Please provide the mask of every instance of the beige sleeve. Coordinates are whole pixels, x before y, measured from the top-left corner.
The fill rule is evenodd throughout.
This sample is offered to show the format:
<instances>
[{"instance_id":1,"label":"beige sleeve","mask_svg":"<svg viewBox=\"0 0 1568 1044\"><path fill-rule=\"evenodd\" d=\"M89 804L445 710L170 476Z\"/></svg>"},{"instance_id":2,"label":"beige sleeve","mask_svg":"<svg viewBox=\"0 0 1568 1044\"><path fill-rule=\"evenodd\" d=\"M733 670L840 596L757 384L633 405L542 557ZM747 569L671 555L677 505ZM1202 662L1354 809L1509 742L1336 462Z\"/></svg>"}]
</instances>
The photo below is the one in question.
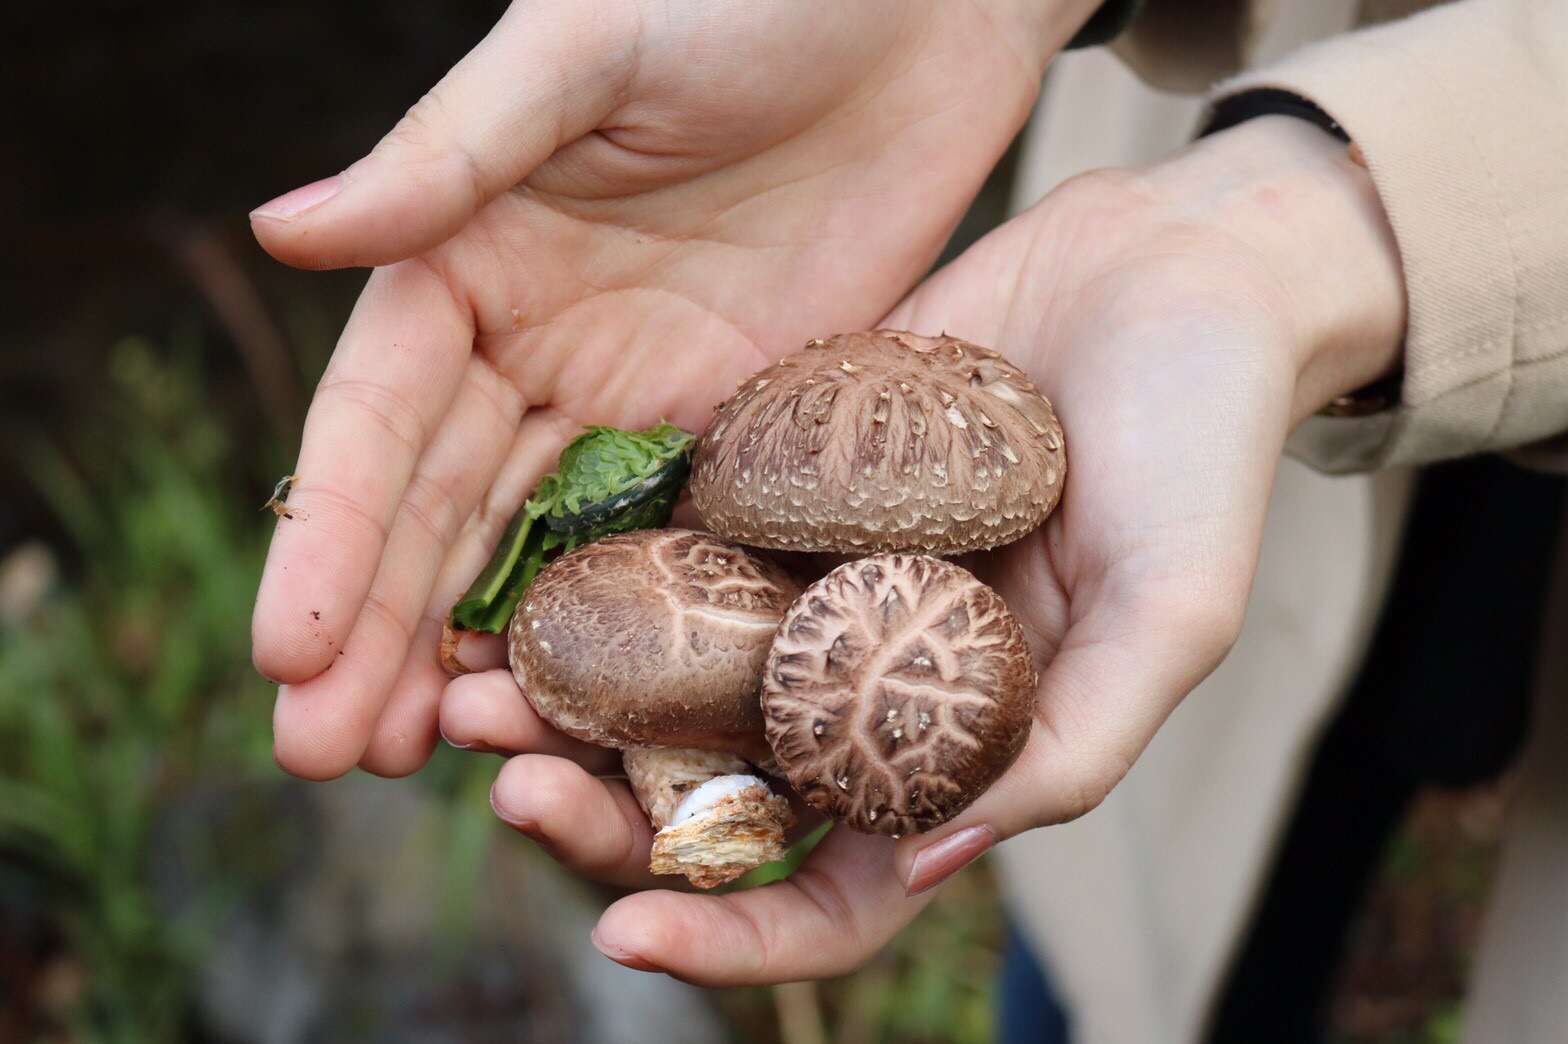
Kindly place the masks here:
<instances>
[{"instance_id":1,"label":"beige sleeve","mask_svg":"<svg viewBox=\"0 0 1568 1044\"><path fill-rule=\"evenodd\" d=\"M1400 21L1335 37L1220 86L1219 96L1254 87L1278 87L1309 98L1339 121L1364 153L1400 248L1409 299L1403 402L1395 411L1363 419L1313 418L1292 437L1291 451L1326 471L1352 471L1521 447L1534 464L1568 469L1568 248L1568 4L1558 0L1461 0Z\"/></svg>"}]
</instances>

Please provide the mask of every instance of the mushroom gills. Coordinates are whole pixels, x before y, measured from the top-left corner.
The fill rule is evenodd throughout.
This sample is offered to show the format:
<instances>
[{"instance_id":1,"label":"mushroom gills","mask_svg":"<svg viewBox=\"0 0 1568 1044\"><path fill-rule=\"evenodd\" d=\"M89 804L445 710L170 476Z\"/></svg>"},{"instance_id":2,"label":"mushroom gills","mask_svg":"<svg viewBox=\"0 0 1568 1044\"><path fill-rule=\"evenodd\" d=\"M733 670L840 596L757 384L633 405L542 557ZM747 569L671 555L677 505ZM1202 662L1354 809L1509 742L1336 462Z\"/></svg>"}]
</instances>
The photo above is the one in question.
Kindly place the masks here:
<instances>
[{"instance_id":1,"label":"mushroom gills","mask_svg":"<svg viewBox=\"0 0 1568 1044\"><path fill-rule=\"evenodd\" d=\"M649 867L654 874L684 874L697 888L711 888L731 881L757 866L785 857L785 831L795 820L786 801L774 794L745 760L730 754L679 748L635 747L623 751L623 764L635 797L656 829Z\"/></svg>"},{"instance_id":2,"label":"mushroom gills","mask_svg":"<svg viewBox=\"0 0 1568 1044\"><path fill-rule=\"evenodd\" d=\"M781 620L764 673L762 700L768 738L780 772L816 810L860 832L897 836L931 830L961 813L1015 761L1028 738L1037 679L1023 630L996 593L960 567L928 555L886 554L844 563L805 590Z\"/></svg>"}]
</instances>

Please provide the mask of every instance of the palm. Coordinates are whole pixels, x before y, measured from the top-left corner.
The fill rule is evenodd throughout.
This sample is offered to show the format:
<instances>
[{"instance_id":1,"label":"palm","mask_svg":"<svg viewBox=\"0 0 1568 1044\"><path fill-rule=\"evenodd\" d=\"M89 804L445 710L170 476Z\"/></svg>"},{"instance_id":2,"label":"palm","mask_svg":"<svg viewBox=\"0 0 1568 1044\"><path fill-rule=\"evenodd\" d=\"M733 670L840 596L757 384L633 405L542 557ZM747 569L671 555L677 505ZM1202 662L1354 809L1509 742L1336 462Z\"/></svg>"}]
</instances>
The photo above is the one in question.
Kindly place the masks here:
<instances>
[{"instance_id":1,"label":"palm","mask_svg":"<svg viewBox=\"0 0 1568 1044\"><path fill-rule=\"evenodd\" d=\"M525 180L456 220L394 183L378 211L366 211L365 192L386 156L371 155L336 209L382 237L356 253L336 226L258 228L273 253L313 266L384 258L396 245L440 233L440 244L374 275L318 392L302 448L295 504L308 524L281 523L257 605L256 662L289 685L280 695L276 723L279 760L302 775L333 776L361 760L376 771L408 772L422 763L435 739L439 617L482 563L487 545L565 440L584 422L642 426L663 417L696 429L737 378L816 335L869 325L928 267L980 181L1026 114L1038 82L1038 65L984 4L932 3L913 5L834 5L806 17L793 1L683 28L696 4L644 3L642 11L668 20L620 85L622 94L577 137L528 163ZM476 195L506 173L506 162L482 163L468 155ZM396 132L378 153L402 147Z\"/></svg>"},{"instance_id":2,"label":"palm","mask_svg":"<svg viewBox=\"0 0 1568 1044\"><path fill-rule=\"evenodd\" d=\"M942 833L955 841L969 825L987 824L999 838L1087 812L1119 780L1179 698L1214 667L1236 634L1261 532L1267 494L1289 419L1292 378L1274 318L1254 302L1242 243L1191 244L1140 218L1138 203L1111 187L1091 182L1062 189L1030 215L1002 228L925 284L888 317L889 325L924 331L942 330L997 347L1032 374L1057 408L1067 434L1069 469L1063 503L1040 531L999 551L972 556L966 563L999 590L1024 626L1042 672L1034 726L1023 755L993 788ZM896 844L836 830L790 881L718 899L651 890L623 899L606 913L595 936L609 955L634 963L641 960L710 986L773 981L843 972L901 928L922 904L904 897L905 882L921 880L911 861L930 839L910 837ZM569 812L600 799L581 778L555 796L531 798L541 765L519 757L496 784L500 800L563 832ZM629 883L639 869L622 848L602 842L562 854L570 865Z\"/></svg>"},{"instance_id":3,"label":"palm","mask_svg":"<svg viewBox=\"0 0 1568 1044\"><path fill-rule=\"evenodd\" d=\"M974 562L1019 613L1044 670L1035 741L1019 771L1035 788L1057 779L1067 788L1036 802L1045 821L1072 817L1094 806L1131 762L1125 755L1105 761L1106 751L1138 752L1174 706L1168 695L1141 697L1132 684L1150 694L1186 693L1217 664L1236 634L1262 536L1263 512L1290 420L1294 375L1282 332L1247 266L1247 245L1230 241L1183 242L1161 214L1140 215L1140 205L1118 186L1089 179L1060 189L1027 217L1002 229L919 289L891 318L918 328L939 326L993 344L1033 373L1060 412L1068 437L1069 480L1061 508L1036 535ZM1144 661L1109 714L1103 704L1117 651L1135 649ZM998 279L1001 267L1027 273L1023 281Z\"/></svg>"}]
</instances>

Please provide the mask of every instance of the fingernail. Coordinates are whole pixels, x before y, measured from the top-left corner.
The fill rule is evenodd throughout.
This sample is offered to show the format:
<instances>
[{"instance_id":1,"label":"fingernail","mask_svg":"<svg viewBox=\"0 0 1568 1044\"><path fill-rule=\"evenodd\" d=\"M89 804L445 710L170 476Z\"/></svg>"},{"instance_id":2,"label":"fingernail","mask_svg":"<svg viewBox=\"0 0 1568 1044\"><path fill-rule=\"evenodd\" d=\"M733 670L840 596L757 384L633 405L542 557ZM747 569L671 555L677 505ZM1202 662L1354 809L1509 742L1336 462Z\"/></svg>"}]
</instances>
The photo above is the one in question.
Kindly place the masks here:
<instances>
[{"instance_id":1,"label":"fingernail","mask_svg":"<svg viewBox=\"0 0 1568 1044\"><path fill-rule=\"evenodd\" d=\"M346 177L338 174L298 188L262 205L251 212L251 216L280 221L291 221L308 210L335 196L346 183Z\"/></svg>"},{"instance_id":2,"label":"fingernail","mask_svg":"<svg viewBox=\"0 0 1568 1044\"><path fill-rule=\"evenodd\" d=\"M527 837L539 847L548 850L554 847L553 843L536 821L528 820L508 821L510 826Z\"/></svg>"},{"instance_id":3,"label":"fingernail","mask_svg":"<svg viewBox=\"0 0 1568 1044\"><path fill-rule=\"evenodd\" d=\"M504 636L472 632L465 632L459 638L457 649L457 659L472 673L505 667L509 664L506 641Z\"/></svg>"},{"instance_id":4,"label":"fingernail","mask_svg":"<svg viewBox=\"0 0 1568 1044\"><path fill-rule=\"evenodd\" d=\"M477 741L466 743L459 743L450 738L445 732L443 727L438 726L438 730L443 740L448 746L461 750L467 750L472 749ZM497 814L500 814L497 809Z\"/></svg>"},{"instance_id":5,"label":"fingernail","mask_svg":"<svg viewBox=\"0 0 1568 1044\"><path fill-rule=\"evenodd\" d=\"M915 896L940 884L994 846L999 838L990 826L980 825L960 831L929 846L917 854L906 881L906 897Z\"/></svg>"},{"instance_id":6,"label":"fingernail","mask_svg":"<svg viewBox=\"0 0 1568 1044\"><path fill-rule=\"evenodd\" d=\"M493 812L504 822L542 847L551 848L553 843L537 821L526 817L519 816L505 809L496 799L494 786L491 788L490 801Z\"/></svg>"},{"instance_id":7,"label":"fingernail","mask_svg":"<svg viewBox=\"0 0 1568 1044\"><path fill-rule=\"evenodd\" d=\"M591 934L591 942L603 955L621 965L636 970L646 972L665 972L665 969L642 956L602 941L596 928Z\"/></svg>"}]
</instances>

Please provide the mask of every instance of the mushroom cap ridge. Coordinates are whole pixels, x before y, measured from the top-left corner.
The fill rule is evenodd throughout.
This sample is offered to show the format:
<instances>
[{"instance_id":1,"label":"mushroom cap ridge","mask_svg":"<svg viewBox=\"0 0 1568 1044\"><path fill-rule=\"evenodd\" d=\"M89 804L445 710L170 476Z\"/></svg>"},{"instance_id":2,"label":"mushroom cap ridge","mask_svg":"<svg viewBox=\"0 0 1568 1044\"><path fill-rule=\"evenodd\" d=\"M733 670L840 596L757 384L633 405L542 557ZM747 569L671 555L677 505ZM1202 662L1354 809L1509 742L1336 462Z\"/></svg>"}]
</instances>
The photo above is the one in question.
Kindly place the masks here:
<instances>
[{"instance_id":1,"label":"mushroom cap ridge","mask_svg":"<svg viewBox=\"0 0 1568 1044\"><path fill-rule=\"evenodd\" d=\"M948 336L932 337L880 329L817 340L743 382L735 394L719 406L696 451L690 490L705 524L716 533L753 546L785 550L853 552L904 551L950 554L996 547L1038 527L1059 501L1066 470L1063 433L1050 404L1019 369L992 351Z\"/></svg>"},{"instance_id":2,"label":"mushroom cap ridge","mask_svg":"<svg viewBox=\"0 0 1568 1044\"><path fill-rule=\"evenodd\" d=\"M561 556L538 574L516 611L507 636L513 677L544 721L571 736L608 747L654 745L729 751L749 757L766 757L758 696L762 666L781 615L801 588L780 566L710 534L678 529L642 530L601 539Z\"/></svg>"},{"instance_id":3,"label":"mushroom cap ridge","mask_svg":"<svg viewBox=\"0 0 1568 1044\"><path fill-rule=\"evenodd\" d=\"M766 665L762 694L768 741L782 771L807 803L859 831L898 836L930 830L960 813L993 783L1020 754L1030 731L1037 678L1026 638L998 594L961 568L930 556L886 554L846 563L807 589L783 617Z\"/></svg>"}]
</instances>

